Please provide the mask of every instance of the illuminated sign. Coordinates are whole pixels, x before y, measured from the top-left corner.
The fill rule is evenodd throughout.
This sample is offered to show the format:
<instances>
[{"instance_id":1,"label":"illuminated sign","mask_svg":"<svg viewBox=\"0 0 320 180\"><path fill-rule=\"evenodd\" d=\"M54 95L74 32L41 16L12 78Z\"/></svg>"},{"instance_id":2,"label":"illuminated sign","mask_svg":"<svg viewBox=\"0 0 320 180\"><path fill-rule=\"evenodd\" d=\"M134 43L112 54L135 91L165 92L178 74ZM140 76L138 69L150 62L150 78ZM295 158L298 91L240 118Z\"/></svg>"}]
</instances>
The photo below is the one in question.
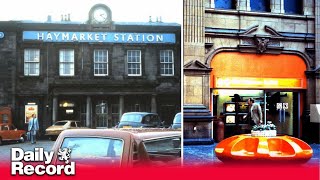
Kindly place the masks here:
<instances>
[{"instance_id":1,"label":"illuminated sign","mask_svg":"<svg viewBox=\"0 0 320 180\"><path fill-rule=\"evenodd\" d=\"M2 32L0 32L0 39L4 38L4 33Z\"/></svg>"},{"instance_id":2,"label":"illuminated sign","mask_svg":"<svg viewBox=\"0 0 320 180\"><path fill-rule=\"evenodd\" d=\"M106 43L154 43L158 44L169 43L175 43L175 34L165 33L141 33L119 32L71 32L39 31L23 31L23 41L27 41L31 40L35 41L52 42L94 42L99 43L97 42Z\"/></svg>"},{"instance_id":3,"label":"illuminated sign","mask_svg":"<svg viewBox=\"0 0 320 180\"><path fill-rule=\"evenodd\" d=\"M38 107L37 105L33 105L27 104L29 105L25 105L25 123L27 123L30 121L28 120L32 118L32 114L33 114L37 115L35 116L38 117Z\"/></svg>"},{"instance_id":4,"label":"illuminated sign","mask_svg":"<svg viewBox=\"0 0 320 180\"><path fill-rule=\"evenodd\" d=\"M303 88L302 83L302 79L290 78L255 78L235 77L217 77L215 81L214 82L214 87L217 88Z\"/></svg>"}]
</instances>

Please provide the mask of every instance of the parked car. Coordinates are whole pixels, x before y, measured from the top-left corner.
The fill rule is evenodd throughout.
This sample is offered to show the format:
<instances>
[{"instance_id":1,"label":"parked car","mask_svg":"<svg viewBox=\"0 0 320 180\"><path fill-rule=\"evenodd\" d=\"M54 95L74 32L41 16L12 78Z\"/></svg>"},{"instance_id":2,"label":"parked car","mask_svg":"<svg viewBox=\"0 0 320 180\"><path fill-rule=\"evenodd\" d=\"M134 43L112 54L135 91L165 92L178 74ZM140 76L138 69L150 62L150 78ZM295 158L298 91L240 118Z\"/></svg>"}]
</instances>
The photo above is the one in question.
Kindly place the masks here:
<instances>
[{"instance_id":1,"label":"parked car","mask_svg":"<svg viewBox=\"0 0 320 180\"><path fill-rule=\"evenodd\" d=\"M22 143L25 142L26 138L26 131L24 130L18 130L13 124L3 123L1 124L0 125L0 145L2 145L3 141L17 141Z\"/></svg>"},{"instance_id":2,"label":"parked car","mask_svg":"<svg viewBox=\"0 0 320 180\"><path fill-rule=\"evenodd\" d=\"M129 112L123 114L118 125L118 128L156 128L163 127L163 123L161 122L160 118L157 113L141 112Z\"/></svg>"},{"instance_id":3,"label":"parked car","mask_svg":"<svg viewBox=\"0 0 320 180\"><path fill-rule=\"evenodd\" d=\"M173 124L171 126L172 129L179 129L180 131L181 127L181 113L177 113L174 118L173 120Z\"/></svg>"},{"instance_id":4,"label":"parked car","mask_svg":"<svg viewBox=\"0 0 320 180\"><path fill-rule=\"evenodd\" d=\"M61 120L63 121L58 121L53 124L53 125L49 127L44 131L46 131L45 135L49 136L49 139L54 140L58 137L61 132L67 129L73 129L86 128L81 125L80 121L70 120Z\"/></svg>"},{"instance_id":5,"label":"parked car","mask_svg":"<svg viewBox=\"0 0 320 180\"><path fill-rule=\"evenodd\" d=\"M76 162L78 168L82 166L86 167L95 166L127 167L140 166L181 166L181 132L170 129L150 128L146 129L90 129L68 130L62 132L54 144L52 149L55 153L53 160L53 164L62 164L57 156L57 152L70 149L71 150L69 162Z\"/></svg>"}]
</instances>

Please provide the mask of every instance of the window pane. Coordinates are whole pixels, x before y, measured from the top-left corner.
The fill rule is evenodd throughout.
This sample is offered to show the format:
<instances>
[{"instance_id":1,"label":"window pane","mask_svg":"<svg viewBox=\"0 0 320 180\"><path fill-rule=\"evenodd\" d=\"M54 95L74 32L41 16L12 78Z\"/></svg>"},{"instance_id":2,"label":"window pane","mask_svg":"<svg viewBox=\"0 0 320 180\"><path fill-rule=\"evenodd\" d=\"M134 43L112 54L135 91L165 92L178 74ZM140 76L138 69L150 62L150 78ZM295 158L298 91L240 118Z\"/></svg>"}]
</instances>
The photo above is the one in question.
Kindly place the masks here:
<instances>
[{"instance_id":1,"label":"window pane","mask_svg":"<svg viewBox=\"0 0 320 180\"><path fill-rule=\"evenodd\" d=\"M284 0L284 5L285 13L292 14L302 14L303 2L302 0Z\"/></svg>"},{"instance_id":2,"label":"window pane","mask_svg":"<svg viewBox=\"0 0 320 180\"><path fill-rule=\"evenodd\" d=\"M269 2L271 1L267 0L250 0L251 11L255 11L270 12L270 4Z\"/></svg>"},{"instance_id":3,"label":"window pane","mask_svg":"<svg viewBox=\"0 0 320 180\"><path fill-rule=\"evenodd\" d=\"M94 71L95 75L108 75L108 51L106 50L96 50L98 49L94 50Z\"/></svg>"},{"instance_id":4,"label":"window pane","mask_svg":"<svg viewBox=\"0 0 320 180\"><path fill-rule=\"evenodd\" d=\"M24 52L24 75L28 76L30 75L34 76L38 76L39 75L40 57L40 50L38 49L25 49Z\"/></svg>"},{"instance_id":5,"label":"window pane","mask_svg":"<svg viewBox=\"0 0 320 180\"><path fill-rule=\"evenodd\" d=\"M164 50L160 51L160 71L161 75L173 75L174 73L173 68L174 68L173 51L171 50Z\"/></svg>"},{"instance_id":6,"label":"window pane","mask_svg":"<svg viewBox=\"0 0 320 180\"><path fill-rule=\"evenodd\" d=\"M235 9L235 5L236 5L234 0L215 0L215 8L226 9Z\"/></svg>"},{"instance_id":7,"label":"window pane","mask_svg":"<svg viewBox=\"0 0 320 180\"><path fill-rule=\"evenodd\" d=\"M68 49L61 49L59 53L60 71L60 75L74 75L74 50Z\"/></svg>"},{"instance_id":8,"label":"window pane","mask_svg":"<svg viewBox=\"0 0 320 180\"><path fill-rule=\"evenodd\" d=\"M141 75L141 52L138 50L128 50L127 53L128 70L128 75Z\"/></svg>"}]
</instances>

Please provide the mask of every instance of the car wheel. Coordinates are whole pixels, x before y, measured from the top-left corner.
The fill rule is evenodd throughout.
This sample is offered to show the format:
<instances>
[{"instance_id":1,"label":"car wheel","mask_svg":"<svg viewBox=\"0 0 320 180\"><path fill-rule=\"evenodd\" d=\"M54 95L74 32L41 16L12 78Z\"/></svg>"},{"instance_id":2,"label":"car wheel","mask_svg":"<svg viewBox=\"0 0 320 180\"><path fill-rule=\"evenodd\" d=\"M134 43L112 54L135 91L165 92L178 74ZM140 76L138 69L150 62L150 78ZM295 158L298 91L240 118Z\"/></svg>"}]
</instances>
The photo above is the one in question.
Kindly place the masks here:
<instances>
[{"instance_id":1,"label":"car wheel","mask_svg":"<svg viewBox=\"0 0 320 180\"><path fill-rule=\"evenodd\" d=\"M22 135L19 140L20 143L24 143L26 138L24 138L26 137Z\"/></svg>"}]
</instances>

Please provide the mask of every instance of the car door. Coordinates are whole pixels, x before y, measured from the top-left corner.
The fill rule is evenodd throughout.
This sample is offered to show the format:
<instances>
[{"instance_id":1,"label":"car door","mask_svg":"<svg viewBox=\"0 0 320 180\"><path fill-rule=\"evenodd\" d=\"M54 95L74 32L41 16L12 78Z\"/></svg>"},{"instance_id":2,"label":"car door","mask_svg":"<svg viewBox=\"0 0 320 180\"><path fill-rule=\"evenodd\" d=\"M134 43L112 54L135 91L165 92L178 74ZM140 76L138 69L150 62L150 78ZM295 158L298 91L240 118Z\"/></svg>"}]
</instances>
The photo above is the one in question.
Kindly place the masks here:
<instances>
[{"instance_id":1,"label":"car door","mask_svg":"<svg viewBox=\"0 0 320 180\"><path fill-rule=\"evenodd\" d=\"M8 139L13 140L19 139L19 135L17 131L15 126L11 124L9 125L8 126Z\"/></svg>"}]
</instances>

